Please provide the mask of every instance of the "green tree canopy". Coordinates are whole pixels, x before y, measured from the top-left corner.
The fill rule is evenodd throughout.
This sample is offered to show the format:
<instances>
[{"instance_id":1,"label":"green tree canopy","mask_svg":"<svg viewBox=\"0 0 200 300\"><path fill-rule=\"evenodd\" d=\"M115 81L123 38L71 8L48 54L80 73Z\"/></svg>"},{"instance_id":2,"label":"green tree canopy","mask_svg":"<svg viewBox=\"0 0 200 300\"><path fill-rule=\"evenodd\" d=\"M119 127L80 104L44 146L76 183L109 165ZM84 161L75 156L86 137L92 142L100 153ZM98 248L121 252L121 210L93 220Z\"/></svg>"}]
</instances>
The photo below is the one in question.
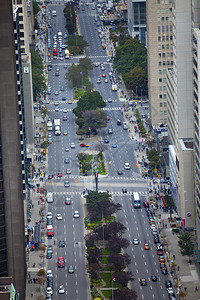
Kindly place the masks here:
<instances>
[{"instance_id":1,"label":"green tree canopy","mask_svg":"<svg viewBox=\"0 0 200 300\"><path fill-rule=\"evenodd\" d=\"M66 26L65 26L67 30L70 35L75 33L76 31L76 15L75 11L74 4L73 2L69 2L71 3L66 3L64 10L63 10L65 18L66 18Z\"/></svg>"},{"instance_id":2,"label":"green tree canopy","mask_svg":"<svg viewBox=\"0 0 200 300\"><path fill-rule=\"evenodd\" d=\"M84 53L84 48L88 46L89 46L88 42L83 39L83 36L79 35L75 33L74 35L71 35L67 37L67 43L70 54L71 53L75 55L79 55Z\"/></svg>"},{"instance_id":3,"label":"green tree canopy","mask_svg":"<svg viewBox=\"0 0 200 300\"><path fill-rule=\"evenodd\" d=\"M80 99L77 104L77 106L73 111L77 116L81 114L82 112L90 110L95 110L98 108L102 108L106 106L106 104L102 97L98 91L94 91L92 92L85 92Z\"/></svg>"},{"instance_id":4,"label":"green tree canopy","mask_svg":"<svg viewBox=\"0 0 200 300\"><path fill-rule=\"evenodd\" d=\"M192 237L191 233L187 231L184 231L178 235L178 243L180 250L181 254L184 256L188 256L190 260L190 256L194 254L194 243L192 241Z\"/></svg>"},{"instance_id":5,"label":"green tree canopy","mask_svg":"<svg viewBox=\"0 0 200 300\"><path fill-rule=\"evenodd\" d=\"M34 100L36 100L37 95L39 95L44 89L45 91L45 79L43 75L43 65L41 56L36 51L32 50L31 51L31 56L32 68L32 72L33 88Z\"/></svg>"},{"instance_id":6,"label":"green tree canopy","mask_svg":"<svg viewBox=\"0 0 200 300\"><path fill-rule=\"evenodd\" d=\"M147 157L150 162L150 165L153 169L154 167L158 168L160 165L160 156L158 155L161 153L154 148L150 150L147 153Z\"/></svg>"},{"instance_id":7,"label":"green tree canopy","mask_svg":"<svg viewBox=\"0 0 200 300\"><path fill-rule=\"evenodd\" d=\"M75 87L79 87L82 85L83 81L83 79L88 77L88 72L93 69L93 65L92 61L88 58L83 58L81 59L80 59L78 64L77 65L73 64L71 65L66 74L66 79L71 81L74 88Z\"/></svg>"},{"instance_id":8,"label":"green tree canopy","mask_svg":"<svg viewBox=\"0 0 200 300\"><path fill-rule=\"evenodd\" d=\"M128 88L136 92L136 87L140 87L139 86L142 88L143 94L147 94L147 72L145 71L140 67L135 67L129 71L125 76L125 83Z\"/></svg>"}]
</instances>

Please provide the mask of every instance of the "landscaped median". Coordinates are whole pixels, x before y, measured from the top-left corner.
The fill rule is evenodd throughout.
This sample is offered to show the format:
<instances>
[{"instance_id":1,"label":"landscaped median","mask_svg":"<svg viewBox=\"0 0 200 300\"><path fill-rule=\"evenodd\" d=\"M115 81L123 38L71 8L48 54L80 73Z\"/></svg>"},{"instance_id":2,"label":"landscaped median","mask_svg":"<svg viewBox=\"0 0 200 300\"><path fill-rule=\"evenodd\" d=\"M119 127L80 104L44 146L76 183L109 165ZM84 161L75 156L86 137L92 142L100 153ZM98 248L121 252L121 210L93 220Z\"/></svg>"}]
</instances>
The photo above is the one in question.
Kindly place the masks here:
<instances>
[{"instance_id":1,"label":"landscaped median","mask_svg":"<svg viewBox=\"0 0 200 300\"><path fill-rule=\"evenodd\" d=\"M136 299L136 293L127 287L129 281L134 279L132 273L125 271L131 260L128 254L122 254L122 249L126 249L129 245L129 241L122 236L126 231L126 227L121 223L116 221L114 214L121 209L121 205L119 203L115 204L112 200L111 195L105 192L99 193L95 191L90 191L86 197L87 216L85 219L85 227L88 232L86 236L87 262L87 267L90 278L91 293L92 299L110 299L113 294L115 300L116 299L131 300Z\"/></svg>"}]
</instances>

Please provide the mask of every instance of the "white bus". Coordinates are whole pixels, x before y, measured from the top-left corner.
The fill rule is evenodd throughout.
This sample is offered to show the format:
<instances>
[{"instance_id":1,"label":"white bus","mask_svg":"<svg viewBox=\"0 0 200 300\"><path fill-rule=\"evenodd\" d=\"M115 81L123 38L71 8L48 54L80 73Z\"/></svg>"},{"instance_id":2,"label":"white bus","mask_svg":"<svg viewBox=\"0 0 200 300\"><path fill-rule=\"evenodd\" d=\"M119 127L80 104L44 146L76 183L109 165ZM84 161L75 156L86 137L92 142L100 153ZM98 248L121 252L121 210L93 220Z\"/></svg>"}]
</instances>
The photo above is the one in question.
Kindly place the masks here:
<instances>
[{"instance_id":1,"label":"white bus","mask_svg":"<svg viewBox=\"0 0 200 300\"><path fill-rule=\"evenodd\" d=\"M65 59L69 59L70 55L70 53L68 49L65 49Z\"/></svg>"},{"instance_id":2,"label":"white bus","mask_svg":"<svg viewBox=\"0 0 200 300\"><path fill-rule=\"evenodd\" d=\"M133 202L134 208L141 208L141 201L139 195L139 193L137 192L133 192Z\"/></svg>"}]
</instances>

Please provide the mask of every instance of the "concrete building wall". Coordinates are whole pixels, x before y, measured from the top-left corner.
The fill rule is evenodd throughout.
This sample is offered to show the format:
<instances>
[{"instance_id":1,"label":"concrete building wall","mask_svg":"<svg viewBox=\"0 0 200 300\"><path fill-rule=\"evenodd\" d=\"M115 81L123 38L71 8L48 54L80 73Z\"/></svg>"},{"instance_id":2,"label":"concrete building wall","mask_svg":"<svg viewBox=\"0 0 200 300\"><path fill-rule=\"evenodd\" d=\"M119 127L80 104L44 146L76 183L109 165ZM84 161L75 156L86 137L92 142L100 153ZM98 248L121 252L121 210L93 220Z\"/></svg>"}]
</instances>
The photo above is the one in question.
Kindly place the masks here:
<instances>
[{"instance_id":1,"label":"concrete building wall","mask_svg":"<svg viewBox=\"0 0 200 300\"><path fill-rule=\"evenodd\" d=\"M8 268L8 276L12 276L15 287L20 293L20 299L25 299L25 278L26 271L24 241L24 221L23 198L22 173L21 148L20 143L19 120L18 93L17 89L16 66L13 18L12 1L1 0L0 21L0 98L0 129L2 153L3 178L5 211L6 233L7 262Z\"/></svg>"},{"instance_id":2,"label":"concrete building wall","mask_svg":"<svg viewBox=\"0 0 200 300\"><path fill-rule=\"evenodd\" d=\"M172 23L172 0L167 1L149 0L146 2L147 22L147 44L148 66L148 88L150 104L150 116L152 125L156 126L160 123L167 123L167 80L166 69L173 66L173 55L172 48L173 44Z\"/></svg>"}]
</instances>

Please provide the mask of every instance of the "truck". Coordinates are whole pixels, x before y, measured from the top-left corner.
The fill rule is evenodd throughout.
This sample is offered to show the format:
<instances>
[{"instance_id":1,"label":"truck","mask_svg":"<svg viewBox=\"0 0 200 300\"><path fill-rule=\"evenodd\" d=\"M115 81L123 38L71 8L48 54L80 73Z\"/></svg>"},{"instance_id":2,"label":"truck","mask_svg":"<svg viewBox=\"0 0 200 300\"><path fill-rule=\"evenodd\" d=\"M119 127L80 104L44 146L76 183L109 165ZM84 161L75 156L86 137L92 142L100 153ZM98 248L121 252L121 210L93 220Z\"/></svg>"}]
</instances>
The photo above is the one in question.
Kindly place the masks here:
<instances>
[{"instance_id":1,"label":"truck","mask_svg":"<svg viewBox=\"0 0 200 300\"><path fill-rule=\"evenodd\" d=\"M117 91L117 84L112 84L112 91Z\"/></svg>"},{"instance_id":2,"label":"truck","mask_svg":"<svg viewBox=\"0 0 200 300\"><path fill-rule=\"evenodd\" d=\"M133 192L133 204L134 208L141 208L141 202L140 197L138 192Z\"/></svg>"},{"instance_id":3,"label":"truck","mask_svg":"<svg viewBox=\"0 0 200 300\"><path fill-rule=\"evenodd\" d=\"M48 131L52 131L53 129L53 125L51 120L48 120L47 125Z\"/></svg>"},{"instance_id":4,"label":"truck","mask_svg":"<svg viewBox=\"0 0 200 300\"><path fill-rule=\"evenodd\" d=\"M54 236L54 232L53 227L52 225L47 225L47 234L48 238L50 238Z\"/></svg>"},{"instance_id":5,"label":"truck","mask_svg":"<svg viewBox=\"0 0 200 300\"><path fill-rule=\"evenodd\" d=\"M65 49L65 59L69 59L70 55L70 53L68 49Z\"/></svg>"},{"instance_id":6,"label":"truck","mask_svg":"<svg viewBox=\"0 0 200 300\"><path fill-rule=\"evenodd\" d=\"M60 119L54 119L54 131L55 135L61 135L61 126Z\"/></svg>"}]
</instances>

